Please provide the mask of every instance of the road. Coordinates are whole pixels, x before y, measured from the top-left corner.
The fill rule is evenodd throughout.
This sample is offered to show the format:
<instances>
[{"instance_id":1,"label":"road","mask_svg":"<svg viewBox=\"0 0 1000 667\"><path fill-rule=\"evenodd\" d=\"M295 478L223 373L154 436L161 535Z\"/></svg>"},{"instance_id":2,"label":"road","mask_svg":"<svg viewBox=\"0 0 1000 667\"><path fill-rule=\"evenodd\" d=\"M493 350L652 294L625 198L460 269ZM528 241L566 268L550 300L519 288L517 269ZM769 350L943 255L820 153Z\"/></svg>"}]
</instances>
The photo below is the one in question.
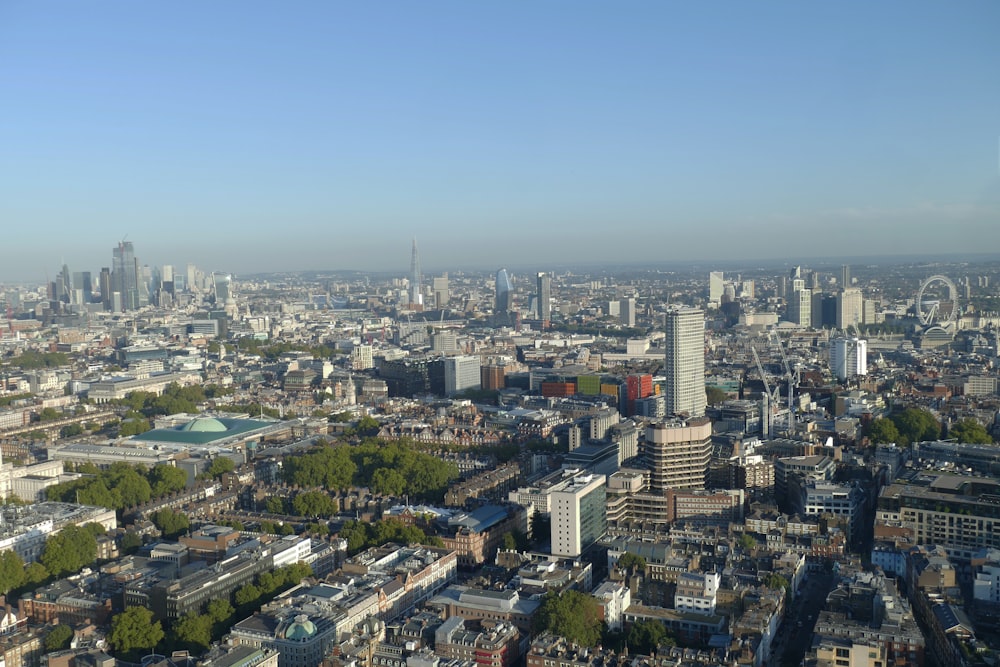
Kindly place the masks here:
<instances>
[{"instance_id":1,"label":"road","mask_svg":"<svg viewBox=\"0 0 1000 667\"><path fill-rule=\"evenodd\" d=\"M801 591L794 602L787 608L785 618L778 631L773 650L774 659L773 663L785 667L796 667L801 664L806 652L811 647L813 630L819 611L823 609L826 598L835 580L835 575L831 572L823 570L818 572L810 572L806 577Z\"/></svg>"}]
</instances>

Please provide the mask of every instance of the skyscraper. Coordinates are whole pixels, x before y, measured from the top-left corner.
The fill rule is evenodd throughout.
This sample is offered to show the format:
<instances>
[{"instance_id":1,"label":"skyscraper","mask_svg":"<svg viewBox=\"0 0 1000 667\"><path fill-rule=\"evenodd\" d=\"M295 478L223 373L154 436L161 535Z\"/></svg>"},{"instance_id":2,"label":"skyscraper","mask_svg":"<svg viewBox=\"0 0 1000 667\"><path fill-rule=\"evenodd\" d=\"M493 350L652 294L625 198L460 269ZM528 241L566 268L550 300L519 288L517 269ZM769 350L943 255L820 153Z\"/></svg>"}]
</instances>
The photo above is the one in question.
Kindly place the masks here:
<instances>
[{"instance_id":1,"label":"skyscraper","mask_svg":"<svg viewBox=\"0 0 1000 667\"><path fill-rule=\"evenodd\" d=\"M709 275L709 301L718 304L720 301L723 293L724 285L724 273L720 271L712 271Z\"/></svg>"},{"instance_id":2,"label":"skyscraper","mask_svg":"<svg viewBox=\"0 0 1000 667\"><path fill-rule=\"evenodd\" d=\"M832 340L830 347L830 368L838 379L842 381L854 376L867 375L867 341L854 337L840 337Z\"/></svg>"},{"instance_id":3,"label":"skyscraper","mask_svg":"<svg viewBox=\"0 0 1000 667\"><path fill-rule=\"evenodd\" d=\"M704 416L707 401L705 392L704 369L704 338L705 324L703 311L696 308L682 307L669 310L666 315L665 328L665 392L666 410L668 414L685 414L691 417Z\"/></svg>"},{"instance_id":4,"label":"skyscraper","mask_svg":"<svg viewBox=\"0 0 1000 667\"><path fill-rule=\"evenodd\" d=\"M551 521L550 527L551 553L556 556L576 557L602 537L607 528L606 507L606 477L602 475L581 475L561 482L551 487L550 498L550 507Z\"/></svg>"},{"instance_id":5,"label":"skyscraper","mask_svg":"<svg viewBox=\"0 0 1000 667\"><path fill-rule=\"evenodd\" d=\"M411 265L411 304L416 305L421 305L423 301L422 289L421 284L422 280L417 243L415 237L412 242Z\"/></svg>"},{"instance_id":6,"label":"skyscraper","mask_svg":"<svg viewBox=\"0 0 1000 667\"><path fill-rule=\"evenodd\" d=\"M705 487L712 451L712 425L710 419L702 418L688 421L662 422L648 426L642 452L650 469L650 490L661 494L669 489L701 489Z\"/></svg>"},{"instance_id":7,"label":"skyscraper","mask_svg":"<svg viewBox=\"0 0 1000 667\"><path fill-rule=\"evenodd\" d=\"M501 268L496 274L495 285L495 304L494 309L497 314L505 313L513 309L513 289L511 280L505 268Z\"/></svg>"},{"instance_id":8,"label":"skyscraper","mask_svg":"<svg viewBox=\"0 0 1000 667\"><path fill-rule=\"evenodd\" d=\"M137 310L139 306L139 288L137 266L132 242L122 241L113 250L113 270L112 277L113 291L120 292L123 311Z\"/></svg>"},{"instance_id":9,"label":"skyscraper","mask_svg":"<svg viewBox=\"0 0 1000 667\"><path fill-rule=\"evenodd\" d=\"M537 314L538 318L542 323L542 328L547 328L551 318L551 276L544 272L537 273Z\"/></svg>"}]
</instances>

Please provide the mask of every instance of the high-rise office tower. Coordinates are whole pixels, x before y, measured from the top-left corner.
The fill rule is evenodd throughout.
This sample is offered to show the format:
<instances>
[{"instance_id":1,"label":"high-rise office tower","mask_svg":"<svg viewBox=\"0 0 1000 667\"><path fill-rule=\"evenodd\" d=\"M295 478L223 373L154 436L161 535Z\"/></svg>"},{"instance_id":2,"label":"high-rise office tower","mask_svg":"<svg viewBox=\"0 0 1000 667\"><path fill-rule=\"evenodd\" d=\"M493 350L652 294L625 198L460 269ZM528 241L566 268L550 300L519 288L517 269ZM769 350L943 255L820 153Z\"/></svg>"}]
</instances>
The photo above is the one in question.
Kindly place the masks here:
<instances>
[{"instance_id":1,"label":"high-rise office tower","mask_svg":"<svg viewBox=\"0 0 1000 667\"><path fill-rule=\"evenodd\" d=\"M419 256L416 239L414 238L412 243L411 264L411 304L418 305L423 304L422 285L421 287L422 278L419 260Z\"/></svg>"},{"instance_id":2,"label":"high-rise office tower","mask_svg":"<svg viewBox=\"0 0 1000 667\"><path fill-rule=\"evenodd\" d=\"M121 293L122 309L126 311L139 309L139 292L138 273L133 244L122 240L113 251L113 270L112 274L113 290Z\"/></svg>"},{"instance_id":3,"label":"high-rise office tower","mask_svg":"<svg viewBox=\"0 0 1000 667\"><path fill-rule=\"evenodd\" d=\"M190 263L186 265L186 289L190 292L197 291L200 287L197 283L197 269L195 265Z\"/></svg>"},{"instance_id":4,"label":"high-rise office tower","mask_svg":"<svg viewBox=\"0 0 1000 667\"><path fill-rule=\"evenodd\" d=\"M537 273L537 317L542 323L543 328L547 327L551 318L551 276L544 272Z\"/></svg>"},{"instance_id":5,"label":"high-rise office tower","mask_svg":"<svg viewBox=\"0 0 1000 667\"><path fill-rule=\"evenodd\" d=\"M109 267L102 267L99 279L99 285L101 297L101 301L104 311L111 311L112 307L112 299L113 285L111 275L111 271Z\"/></svg>"},{"instance_id":6,"label":"high-rise office tower","mask_svg":"<svg viewBox=\"0 0 1000 667\"><path fill-rule=\"evenodd\" d=\"M606 509L606 477L602 475L581 475L561 482L552 487L549 495L551 552L554 556L577 557L604 535L607 527Z\"/></svg>"},{"instance_id":7,"label":"high-rise office tower","mask_svg":"<svg viewBox=\"0 0 1000 667\"><path fill-rule=\"evenodd\" d=\"M223 307L232 297L232 275L213 271L212 277L213 283L213 290L215 302L217 307Z\"/></svg>"},{"instance_id":8,"label":"high-rise office tower","mask_svg":"<svg viewBox=\"0 0 1000 667\"><path fill-rule=\"evenodd\" d=\"M447 273L442 274L444 275L432 278L432 288L434 299L434 307L439 309L447 306L450 298L449 289L449 278Z\"/></svg>"},{"instance_id":9,"label":"high-rise office tower","mask_svg":"<svg viewBox=\"0 0 1000 667\"><path fill-rule=\"evenodd\" d=\"M719 303L723 294L724 284L724 274L720 271L712 271L709 275L709 302Z\"/></svg>"},{"instance_id":10,"label":"high-rise office tower","mask_svg":"<svg viewBox=\"0 0 1000 667\"><path fill-rule=\"evenodd\" d=\"M851 277L850 266L845 264L841 268L841 285L843 288L847 288L851 287Z\"/></svg>"},{"instance_id":11,"label":"high-rise office tower","mask_svg":"<svg viewBox=\"0 0 1000 667\"><path fill-rule=\"evenodd\" d=\"M696 308L680 307L669 310L666 315L665 328L665 392L666 410L668 414L686 414L691 417L704 416L707 401L706 399L704 373L705 343L704 335L705 327L704 312Z\"/></svg>"},{"instance_id":12,"label":"high-rise office tower","mask_svg":"<svg viewBox=\"0 0 1000 667\"><path fill-rule=\"evenodd\" d=\"M805 281L801 279L794 279L792 282L792 288L787 299L786 320L804 328L810 327L812 323L812 290L804 286Z\"/></svg>"},{"instance_id":13,"label":"high-rise office tower","mask_svg":"<svg viewBox=\"0 0 1000 667\"><path fill-rule=\"evenodd\" d=\"M631 297L620 300L620 321L625 326L634 327L636 322L636 299Z\"/></svg>"},{"instance_id":14,"label":"high-rise office tower","mask_svg":"<svg viewBox=\"0 0 1000 667\"><path fill-rule=\"evenodd\" d=\"M862 323L863 319L863 315L864 301L862 291L856 288L848 288L840 291L837 296L837 320L836 325L838 329L846 330L850 327L856 327Z\"/></svg>"},{"instance_id":15,"label":"high-rise office tower","mask_svg":"<svg viewBox=\"0 0 1000 667\"><path fill-rule=\"evenodd\" d=\"M669 489L704 489L712 453L712 425L708 417L686 421L663 422L650 425L647 429L642 452L650 469L650 491L662 493Z\"/></svg>"},{"instance_id":16,"label":"high-rise office tower","mask_svg":"<svg viewBox=\"0 0 1000 667\"><path fill-rule=\"evenodd\" d=\"M494 309L497 314L504 313L513 310L513 288L511 279L506 269L502 268L496 273L495 284L495 304Z\"/></svg>"},{"instance_id":17,"label":"high-rise office tower","mask_svg":"<svg viewBox=\"0 0 1000 667\"><path fill-rule=\"evenodd\" d=\"M830 368L837 378L842 381L854 376L867 375L867 341L854 337L840 337L832 340L830 347Z\"/></svg>"}]
</instances>

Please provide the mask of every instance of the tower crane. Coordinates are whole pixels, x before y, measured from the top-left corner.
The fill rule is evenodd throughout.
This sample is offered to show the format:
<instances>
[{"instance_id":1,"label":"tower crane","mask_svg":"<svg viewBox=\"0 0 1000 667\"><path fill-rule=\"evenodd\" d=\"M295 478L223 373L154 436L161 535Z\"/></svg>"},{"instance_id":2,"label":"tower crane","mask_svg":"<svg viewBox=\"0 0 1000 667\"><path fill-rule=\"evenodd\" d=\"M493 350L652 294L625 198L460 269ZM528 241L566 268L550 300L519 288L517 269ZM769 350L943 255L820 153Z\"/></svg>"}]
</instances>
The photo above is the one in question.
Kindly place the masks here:
<instances>
[{"instance_id":1,"label":"tower crane","mask_svg":"<svg viewBox=\"0 0 1000 667\"><path fill-rule=\"evenodd\" d=\"M763 416L765 423L763 429L765 437L770 440L773 436L773 410L778 404L780 387L775 387L772 391L755 347L751 344L750 349L756 365L759 374L764 385L765 393Z\"/></svg>"}]
</instances>

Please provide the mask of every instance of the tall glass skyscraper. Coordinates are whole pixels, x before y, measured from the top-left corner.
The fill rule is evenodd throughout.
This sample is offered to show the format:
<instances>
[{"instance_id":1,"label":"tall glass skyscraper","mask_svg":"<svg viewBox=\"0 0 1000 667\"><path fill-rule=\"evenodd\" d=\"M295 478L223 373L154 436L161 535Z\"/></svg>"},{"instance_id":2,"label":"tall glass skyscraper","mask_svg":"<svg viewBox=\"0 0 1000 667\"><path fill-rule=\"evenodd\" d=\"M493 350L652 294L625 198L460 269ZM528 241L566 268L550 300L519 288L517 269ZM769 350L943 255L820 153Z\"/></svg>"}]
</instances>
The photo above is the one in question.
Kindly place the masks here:
<instances>
[{"instance_id":1,"label":"tall glass skyscraper","mask_svg":"<svg viewBox=\"0 0 1000 667\"><path fill-rule=\"evenodd\" d=\"M667 312L665 324L665 390L666 412L670 414L685 414L691 417L704 416L707 403L704 376L705 341L704 336L705 326L703 310L694 308L674 308Z\"/></svg>"},{"instance_id":2,"label":"tall glass skyscraper","mask_svg":"<svg viewBox=\"0 0 1000 667\"><path fill-rule=\"evenodd\" d=\"M494 312L498 314L504 313L513 309L513 286L509 275L505 268L501 268L496 274L495 285L495 301Z\"/></svg>"},{"instance_id":3,"label":"tall glass skyscraper","mask_svg":"<svg viewBox=\"0 0 1000 667\"><path fill-rule=\"evenodd\" d=\"M137 310L139 306L139 288L137 270L133 244L122 240L113 251L113 266L112 281L113 291L119 292L123 309L127 311L132 310Z\"/></svg>"},{"instance_id":4,"label":"tall glass skyscraper","mask_svg":"<svg viewBox=\"0 0 1000 667\"><path fill-rule=\"evenodd\" d=\"M551 317L551 276L543 272L537 273L537 311L538 319L542 321L542 327L546 326Z\"/></svg>"}]
</instances>

